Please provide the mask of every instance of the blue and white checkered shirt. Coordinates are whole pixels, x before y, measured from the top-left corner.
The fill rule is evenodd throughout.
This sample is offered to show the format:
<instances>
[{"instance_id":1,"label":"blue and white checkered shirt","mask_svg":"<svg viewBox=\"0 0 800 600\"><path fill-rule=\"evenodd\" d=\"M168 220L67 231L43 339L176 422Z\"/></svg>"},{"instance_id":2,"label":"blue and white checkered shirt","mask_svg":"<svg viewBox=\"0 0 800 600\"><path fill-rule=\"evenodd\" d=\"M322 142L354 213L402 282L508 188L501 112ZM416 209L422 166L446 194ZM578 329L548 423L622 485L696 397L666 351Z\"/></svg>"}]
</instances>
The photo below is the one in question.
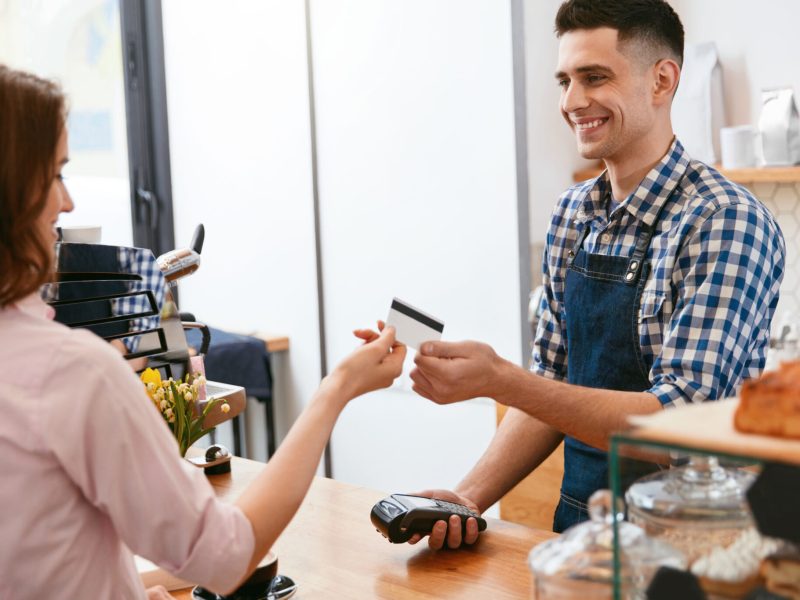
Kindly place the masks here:
<instances>
[{"instance_id":1,"label":"blue and white checkered shirt","mask_svg":"<svg viewBox=\"0 0 800 600\"><path fill-rule=\"evenodd\" d=\"M652 266L639 306L639 341L645 363L650 365L651 392L666 406L734 396L743 378L758 376L765 364L771 322L777 303L784 270L785 248L783 236L772 214L748 190L734 183L709 166L690 158L676 139L663 159L647 174L638 188L608 215L607 210L608 173L569 188L558 201L548 229L543 267L544 294L531 371L553 379L566 380L568 371L565 302L564 293L568 254L584 222L591 228L582 248L589 253L629 257L643 224L651 225L663 206L646 258Z\"/></svg>"}]
</instances>

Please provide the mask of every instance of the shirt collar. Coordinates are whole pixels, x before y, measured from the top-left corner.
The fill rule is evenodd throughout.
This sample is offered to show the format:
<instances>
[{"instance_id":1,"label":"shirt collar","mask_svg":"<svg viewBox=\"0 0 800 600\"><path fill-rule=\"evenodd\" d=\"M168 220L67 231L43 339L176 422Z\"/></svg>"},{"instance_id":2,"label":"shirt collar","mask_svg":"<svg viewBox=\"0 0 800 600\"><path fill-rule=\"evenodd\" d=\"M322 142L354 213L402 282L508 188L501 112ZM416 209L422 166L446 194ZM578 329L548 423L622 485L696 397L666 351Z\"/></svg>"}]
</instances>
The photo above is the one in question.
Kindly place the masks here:
<instances>
[{"instance_id":1,"label":"shirt collar","mask_svg":"<svg viewBox=\"0 0 800 600\"><path fill-rule=\"evenodd\" d=\"M50 320L54 319L55 310L50 306L44 302L38 292L36 292L14 303L15 307L22 312L32 317Z\"/></svg>"},{"instance_id":2,"label":"shirt collar","mask_svg":"<svg viewBox=\"0 0 800 600\"><path fill-rule=\"evenodd\" d=\"M653 225L661 208L675 189L685 173L690 162L690 158L677 138L673 138L670 148L662 158L645 176L635 191L619 205L623 207L637 219L649 226ZM598 215L606 216L606 195L610 189L607 169L598 177L578 212L577 221L583 223L591 221Z\"/></svg>"}]
</instances>

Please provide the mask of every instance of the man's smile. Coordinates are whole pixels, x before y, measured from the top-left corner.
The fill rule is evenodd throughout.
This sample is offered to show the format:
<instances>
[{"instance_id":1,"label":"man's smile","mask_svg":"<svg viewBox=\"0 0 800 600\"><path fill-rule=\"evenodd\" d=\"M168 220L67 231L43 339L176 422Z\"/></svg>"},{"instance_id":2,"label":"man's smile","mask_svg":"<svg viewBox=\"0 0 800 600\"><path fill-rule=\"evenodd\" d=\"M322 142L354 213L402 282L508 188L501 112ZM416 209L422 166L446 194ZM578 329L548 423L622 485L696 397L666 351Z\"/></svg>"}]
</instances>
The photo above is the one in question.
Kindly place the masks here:
<instances>
[{"instance_id":1,"label":"man's smile","mask_svg":"<svg viewBox=\"0 0 800 600\"><path fill-rule=\"evenodd\" d=\"M590 133L595 131L609 120L609 117L584 117L579 119L572 118L570 119L576 131L583 133Z\"/></svg>"}]
</instances>

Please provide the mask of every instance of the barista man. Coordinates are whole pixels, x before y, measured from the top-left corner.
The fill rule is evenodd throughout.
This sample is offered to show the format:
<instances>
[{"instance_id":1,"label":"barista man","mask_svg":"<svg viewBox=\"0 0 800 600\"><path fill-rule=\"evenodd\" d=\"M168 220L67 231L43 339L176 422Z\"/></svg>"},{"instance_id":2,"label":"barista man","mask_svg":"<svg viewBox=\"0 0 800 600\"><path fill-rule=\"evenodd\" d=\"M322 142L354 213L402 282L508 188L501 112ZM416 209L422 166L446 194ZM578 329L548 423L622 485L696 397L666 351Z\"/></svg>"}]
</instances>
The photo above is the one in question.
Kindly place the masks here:
<instances>
[{"instance_id":1,"label":"barista man","mask_svg":"<svg viewBox=\"0 0 800 600\"><path fill-rule=\"evenodd\" d=\"M587 517L586 504L593 491L607 486L607 450L610 433L624 428L628 415L651 413L671 407L734 395L743 378L756 376L764 368L770 327L784 270L785 241L773 217L749 192L688 155L673 133L669 114L682 66L684 32L678 16L664 0L567 0L555 16L560 55L554 80L561 89L560 110L584 158L604 160L606 170L600 177L570 187L558 200L549 223L543 266L545 294L530 372L501 358L488 345L470 341L458 343L433 342L424 345L412 373L415 392L441 405L476 397L490 397L510 408L487 451L454 491L430 490L425 494L462 503L482 512L494 503L553 452L565 439L565 472L553 527L557 533ZM460 527L438 522L428 540L433 549L475 542L478 535L474 519L468 523L463 541Z\"/></svg>"}]
</instances>

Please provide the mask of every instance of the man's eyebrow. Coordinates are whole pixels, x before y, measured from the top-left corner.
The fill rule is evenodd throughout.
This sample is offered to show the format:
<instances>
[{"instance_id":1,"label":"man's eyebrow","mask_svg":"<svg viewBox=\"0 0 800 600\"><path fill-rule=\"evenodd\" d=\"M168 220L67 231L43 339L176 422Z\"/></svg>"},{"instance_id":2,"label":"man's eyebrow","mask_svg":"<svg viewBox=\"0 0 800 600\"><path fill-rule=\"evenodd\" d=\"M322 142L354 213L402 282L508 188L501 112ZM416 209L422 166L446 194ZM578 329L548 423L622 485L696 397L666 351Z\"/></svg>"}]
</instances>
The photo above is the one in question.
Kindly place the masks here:
<instances>
[{"instance_id":1,"label":"man's eyebrow","mask_svg":"<svg viewBox=\"0 0 800 600\"><path fill-rule=\"evenodd\" d=\"M578 74L590 72L599 72L607 74L613 74L613 70L609 67L601 64L592 64L588 65L581 66L575 69ZM563 71L559 71L555 73L555 79L561 79L566 77L569 75Z\"/></svg>"}]
</instances>

